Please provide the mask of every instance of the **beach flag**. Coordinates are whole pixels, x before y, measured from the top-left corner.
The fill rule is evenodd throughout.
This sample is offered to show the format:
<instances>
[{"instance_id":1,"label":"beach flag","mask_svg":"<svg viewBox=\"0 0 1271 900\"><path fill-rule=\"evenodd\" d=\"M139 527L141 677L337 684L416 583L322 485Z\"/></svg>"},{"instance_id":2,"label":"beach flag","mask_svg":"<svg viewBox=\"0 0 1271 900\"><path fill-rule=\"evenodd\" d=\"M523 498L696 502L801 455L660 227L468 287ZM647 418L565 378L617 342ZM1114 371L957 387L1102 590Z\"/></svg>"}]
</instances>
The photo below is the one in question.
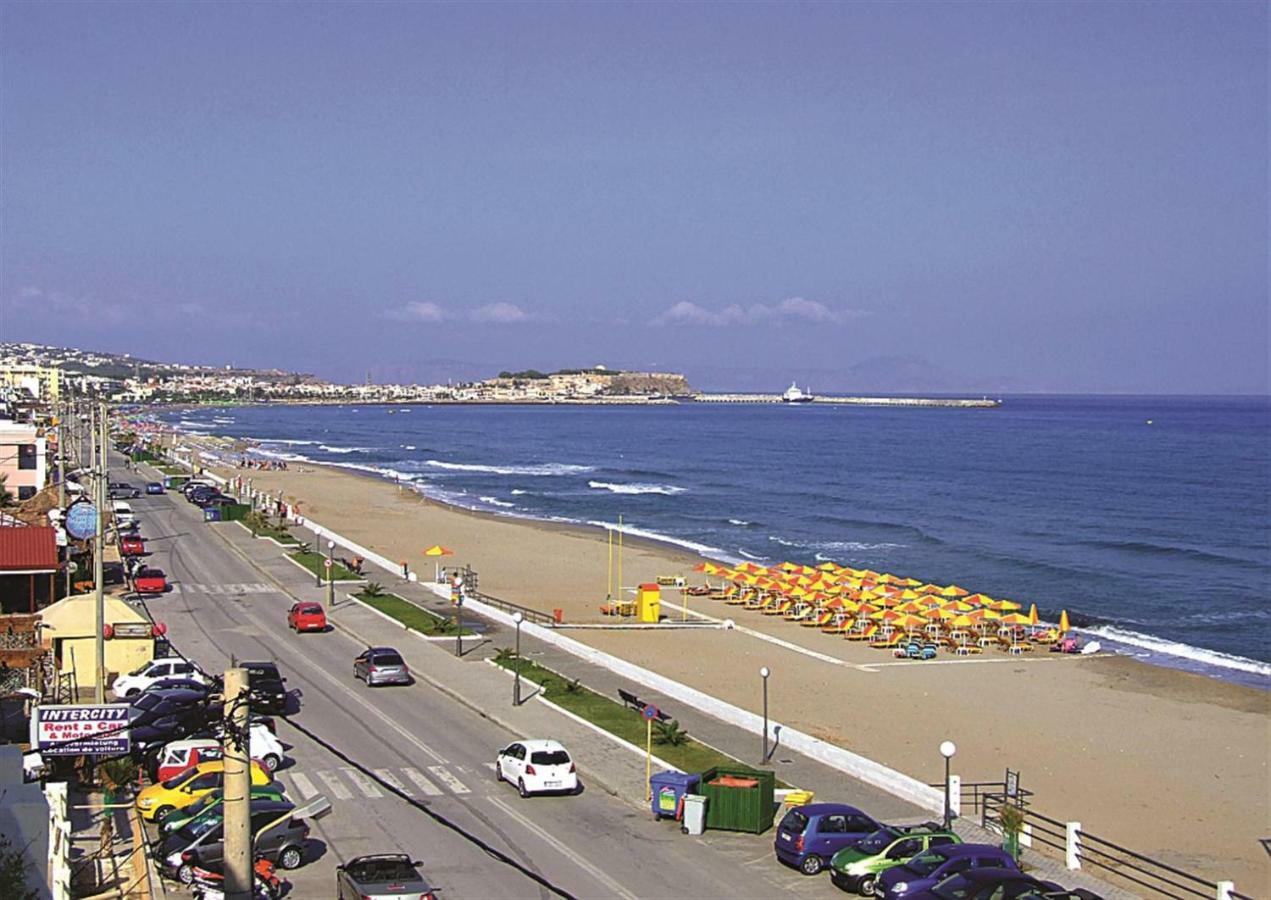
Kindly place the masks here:
<instances>
[{"instance_id":1,"label":"beach flag","mask_svg":"<svg viewBox=\"0 0 1271 900\"><path fill-rule=\"evenodd\" d=\"M1066 634L1070 629L1069 621L1067 612L1064 609L1061 613L1059 624L1059 630L1061 634Z\"/></svg>"}]
</instances>

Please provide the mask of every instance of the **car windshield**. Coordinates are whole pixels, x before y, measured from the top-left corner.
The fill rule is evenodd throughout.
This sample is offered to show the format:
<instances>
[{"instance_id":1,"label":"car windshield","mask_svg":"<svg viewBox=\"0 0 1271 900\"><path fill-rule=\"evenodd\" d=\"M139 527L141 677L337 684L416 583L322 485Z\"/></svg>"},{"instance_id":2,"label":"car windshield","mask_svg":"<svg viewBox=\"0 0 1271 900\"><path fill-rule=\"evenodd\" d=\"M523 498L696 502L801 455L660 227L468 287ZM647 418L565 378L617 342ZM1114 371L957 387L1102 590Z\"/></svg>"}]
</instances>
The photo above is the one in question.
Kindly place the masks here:
<instances>
[{"instance_id":1,"label":"car windshield","mask_svg":"<svg viewBox=\"0 0 1271 900\"><path fill-rule=\"evenodd\" d=\"M922 876L929 875L946 861L946 857L938 853L926 853L913 858L905 864L905 868Z\"/></svg>"},{"instance_id":2,"label":"car windshield","mask_svg":"<svg viewBox=\"0 0 1271 900\"><path fill-rule=\"evenodd\" d=\"M932 889L932 894L944 900L962 900L974 893L974 884L969 879L962 875L956 875L943 881Z\"/></svg>"},{"instance_id":3,"label":"car windshield","mask_svg":"<svg viewBox=\"0 0 1271 900\"><path fill-rule=\"evenodd\" d=\"M375 655L372 660L372 664L378 666L400 666L404 664L400 655L394 652L389 653L380 653Z\"/></svg>"},{"instance_id":4,"label":"car windshield","mask_svg":"<svg viewBox=\"0 0 1271 900\"><path fill-rule=\"evenodd\" d=\"M400 882L419 879L419 874L406 858L400 859L379 859L367 860L350 864L346 870L354 880L364 883L389 882Z\"/></svg>"},{"instance_id":5,"label":"car windshield","mask_svg":"<svg viewBox=\"0 0 1271 900\"><path fill-rule=\"evenodd\" d=\"M130 675L135 676L139 675L145 672L148 668L154 664L153 661L145 663L136 669L131 672Z\"/></svg>"},{"instance_id":6,"label":"car windshield","mask_svg":"<svg viewBox=\"0 0 1271 900\"><path fill-rule=\"evenodd\" d=\"M139 572L137 577L160 578L164 577L164 572L161 570L150 568L144 568Z\"/></svg>"},{"instance_id":7,"label":"car windshield","mask_svg":"<svg viewBox=\"0 0 1271 900\"><path fill-rule=\"evenodd\" d=\"M882 829L867 836L856 845L858 850L873 854L882 853L898 836L892 829Z\"/></svg>"},{"instance_id":8,"label":"car windshield","mask_svg":"<svg viewBox=\"0 0 1271 900\"><path fill-rule=\"evenodd\" d=\"M299 612L303 614L318 614L322 612L322 608L317 605L309 605L300 607Z\"/></svg>"},{"instance_id":9,"label":"car windshield","mask_svg":"<svg viewBox=\"0 0 1271 900\"><path fill-rule=\"evenodd\" d=\"M222 821L217 817L213 816L207 816L190 821L181 829L182 833L187 834L192 838L196 838L220 826Z\"/></svg>"},{"instance_id":10,"label":"car windshield","mask_svg":"<svg viewBox=\"0 0 1271 900\"><path fill-rule=\"evenodd\" d=\"M780 828L792 833L803 833L807 826L808 822L807 816L803 813L796 810L792 810L783 818Z\"/></svg>"},{"instance_id":11,"label":"car windshield","mask_svg":"<svg viewBox=\"0 0 1271 900\"><path fill-rule=\"evenodd\" d=\"M554 750L550 751L536 751L531 754L531 763L542 765L565 765L569 763L570 759L567 753L563 750Z\"/></svg>"},{"instance_id":12,"label":"car windshield","mask_svg":"<svg viewBox=\"0 0 1271 900\"><path fill-rule=\"evenodd\" d=\"M182 772L162 782L163 787L170 790L180 786L197 775L197 767L193 767Z\"/></svg>"}]
</instances>

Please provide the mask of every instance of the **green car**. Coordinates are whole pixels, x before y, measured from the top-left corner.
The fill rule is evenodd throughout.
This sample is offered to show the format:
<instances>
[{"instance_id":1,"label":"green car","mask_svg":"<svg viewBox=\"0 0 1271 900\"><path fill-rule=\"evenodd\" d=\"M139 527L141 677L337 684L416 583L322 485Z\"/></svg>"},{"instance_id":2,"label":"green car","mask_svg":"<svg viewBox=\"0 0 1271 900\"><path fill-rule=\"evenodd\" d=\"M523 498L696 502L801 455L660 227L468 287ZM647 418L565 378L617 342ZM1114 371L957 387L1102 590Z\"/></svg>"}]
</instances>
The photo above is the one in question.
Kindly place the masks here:
<instances>
[{"instance_id":1,"label":"green car","mask_svg":"<svg viewBox=\"0 0 1271 900\"><path fill-rule=\"evenodd\" d=\"M951 831L945 831L936 824L908 827L890 826L879 830L836 853L830 861L831 878L835 885L844 890L858 892L865 897L872 896L880 874L891 868L905 863L915 856L933 847L961 843L961 839Z\"/></svg>"},{"instance_id":2,"label":"green car","mask_svg":"<svg viewBox=\"0 0 1271 900\"><path fill-rule=\"evenodd\" d=\"M222 791L218 789L213 791L188 807L169 814L160 825L160 834L165 835L173 833L196 819L211 818L219 821L221 815ZM263 799L282 801L288 799L283 795L281 785L276 780L268 784L252 787L250 795L252 800Z\"/></svg>"}]
</instances>

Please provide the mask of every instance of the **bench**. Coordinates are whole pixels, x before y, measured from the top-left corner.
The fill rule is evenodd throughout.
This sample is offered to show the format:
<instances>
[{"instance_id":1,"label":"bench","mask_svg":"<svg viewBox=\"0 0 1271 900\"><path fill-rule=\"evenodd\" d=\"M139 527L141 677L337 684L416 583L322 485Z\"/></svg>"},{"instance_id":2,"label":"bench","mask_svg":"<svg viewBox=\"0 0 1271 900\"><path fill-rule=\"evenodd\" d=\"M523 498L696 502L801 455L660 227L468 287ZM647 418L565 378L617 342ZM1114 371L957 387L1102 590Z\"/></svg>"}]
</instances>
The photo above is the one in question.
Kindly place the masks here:
<instances>
[{"instance_id":1,"label":"bench","mask_svg":"<svg viewBox=\"0 0 1271 900\"><path fill-rule=\"evenodd\" d=\"M648 704L640 699L634 694L623 689L618 689L617 693L624 704L628 708L634 709L638 712L642 711ZM658 721L664 722L669 720L672 716L659 708L657 717Z\"/></svg>"}]
</instances>

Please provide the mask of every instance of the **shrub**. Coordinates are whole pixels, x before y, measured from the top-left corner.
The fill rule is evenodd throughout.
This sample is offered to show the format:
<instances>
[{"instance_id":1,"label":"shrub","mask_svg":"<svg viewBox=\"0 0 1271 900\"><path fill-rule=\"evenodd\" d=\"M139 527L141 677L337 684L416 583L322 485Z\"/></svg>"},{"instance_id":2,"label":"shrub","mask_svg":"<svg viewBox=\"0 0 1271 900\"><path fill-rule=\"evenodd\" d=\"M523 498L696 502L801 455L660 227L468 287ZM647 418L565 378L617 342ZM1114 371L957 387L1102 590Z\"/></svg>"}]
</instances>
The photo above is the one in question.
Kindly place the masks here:
<instances>
[{"instance_id":1,"label":"shrub","mask_svg":"<svg viewBox=\"0 0 1271 900\"><path fill-rule=\"evenodd\" d=\"M655 723L655 742L672 746L678 746L688 741L688 732L681 728L677 720L671 719L667 721L659 721Z\"/></svg>"}]
</instances>

